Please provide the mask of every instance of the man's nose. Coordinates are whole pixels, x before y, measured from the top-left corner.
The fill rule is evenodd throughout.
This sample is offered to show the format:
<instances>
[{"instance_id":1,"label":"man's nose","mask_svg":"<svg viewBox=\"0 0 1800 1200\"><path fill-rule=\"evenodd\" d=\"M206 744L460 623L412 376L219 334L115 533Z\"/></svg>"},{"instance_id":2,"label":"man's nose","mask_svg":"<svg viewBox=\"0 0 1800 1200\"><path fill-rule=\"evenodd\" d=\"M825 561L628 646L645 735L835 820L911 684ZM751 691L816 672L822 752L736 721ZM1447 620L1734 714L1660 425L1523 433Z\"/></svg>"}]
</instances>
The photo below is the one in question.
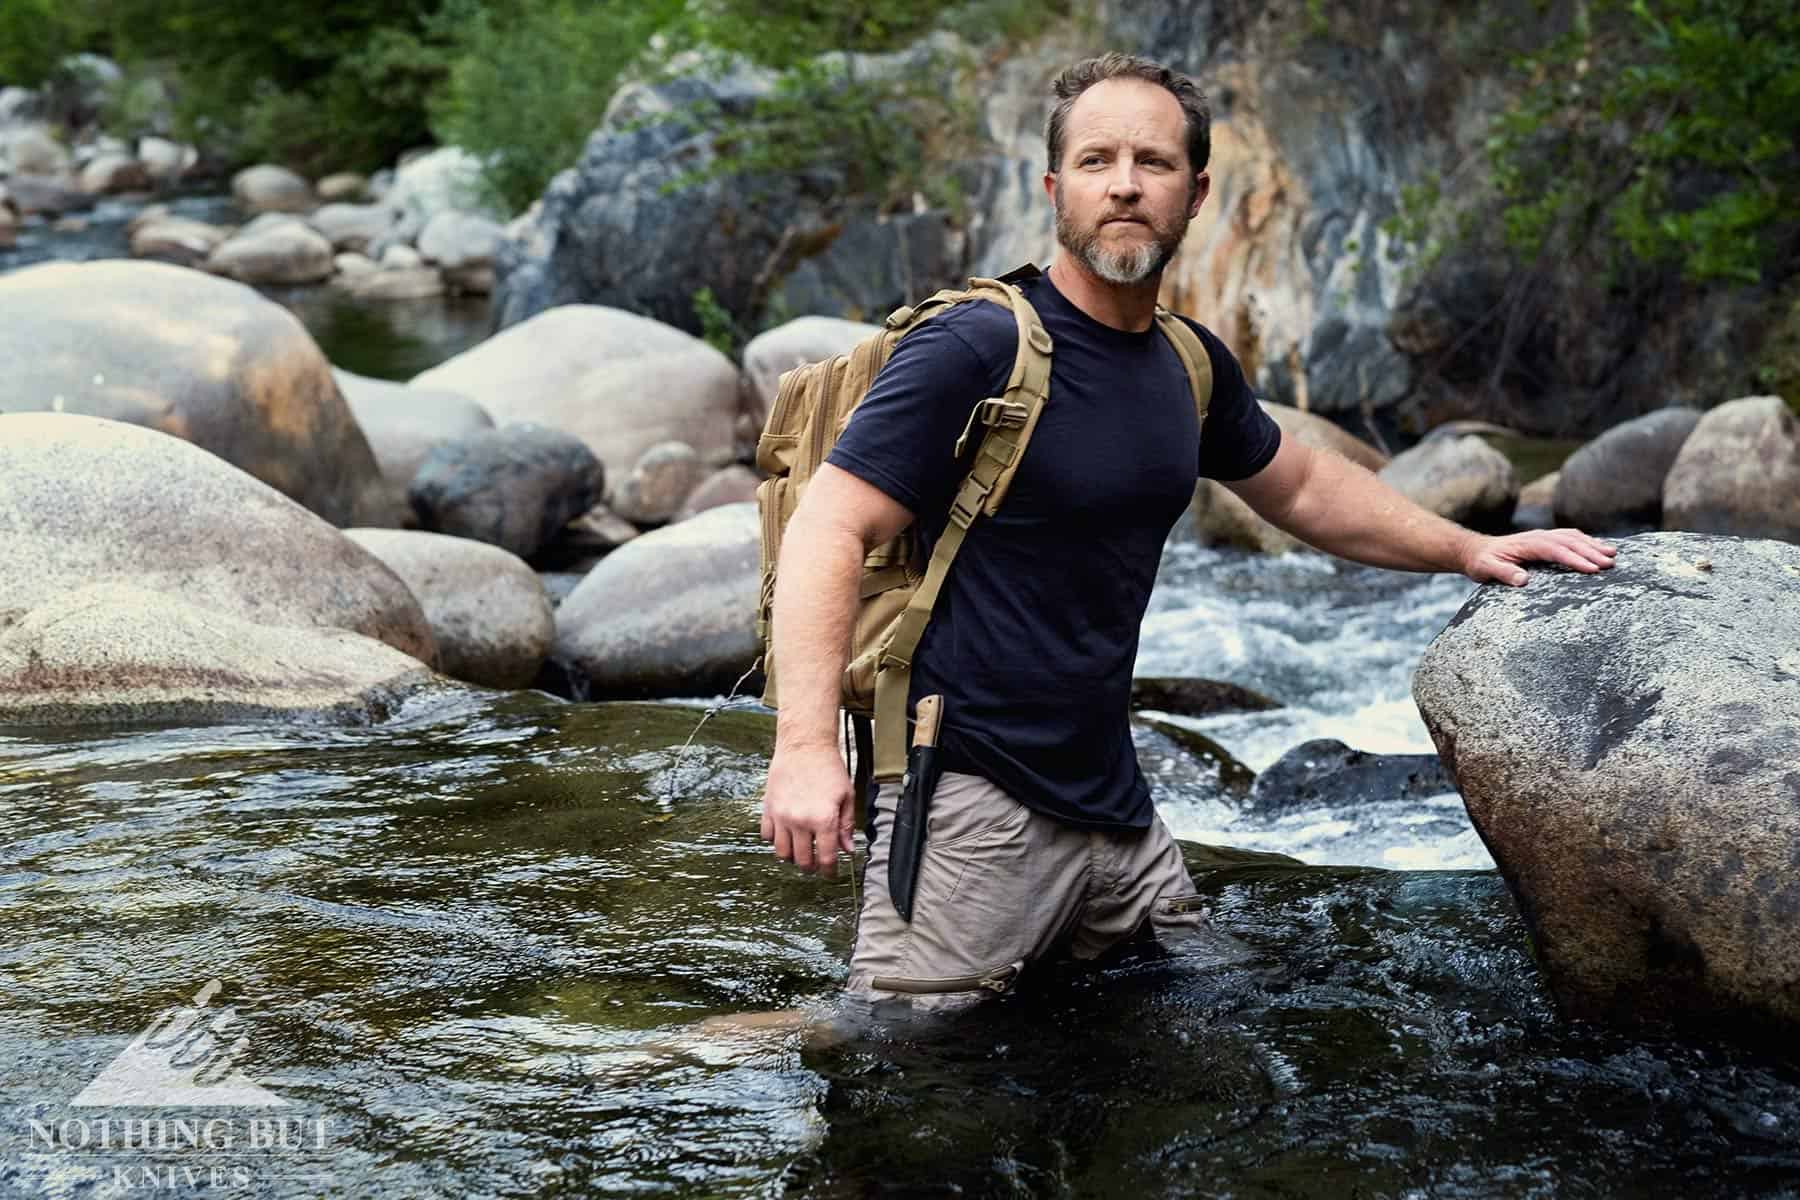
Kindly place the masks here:
<instances>
[{"instance_id":1,"label":"man's nose","mask_svg":"<svg viewBox=\"0 0 1800 1200\"><path fill-rule=\"evenodd\" d=\"M1127 160L1123 160L1115 166L1109 181L1108 191L1111 196L1123 200L1134 200L1141 195L1142 189L1137 178L1136 165Z\"/></svg>"}]
</instances>

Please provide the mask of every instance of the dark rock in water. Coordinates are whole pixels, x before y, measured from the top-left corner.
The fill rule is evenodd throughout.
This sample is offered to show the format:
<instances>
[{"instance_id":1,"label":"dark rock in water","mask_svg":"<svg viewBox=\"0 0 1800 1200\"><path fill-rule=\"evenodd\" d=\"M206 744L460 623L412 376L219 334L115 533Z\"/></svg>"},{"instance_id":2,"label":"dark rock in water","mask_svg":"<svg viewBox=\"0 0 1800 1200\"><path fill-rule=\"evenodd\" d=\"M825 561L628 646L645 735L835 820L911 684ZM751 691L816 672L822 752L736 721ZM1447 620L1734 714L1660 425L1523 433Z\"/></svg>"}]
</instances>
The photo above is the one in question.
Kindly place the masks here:
<instances>
[{"instance_id":1,"label":"dark rock in water","mask_svg":"<svg viewBox=\"0 0 1800 1200\"><path fill-rule=\"evenodd\" d=\"M1134 717L1133 738L1141 766L1147 776L1157 781L1161 791L1171 784L1177 787L1192 784L1201 792L1211 797L1241 800L1248 795L1256 777L1255 773L1214 740L1198 732L1170 722Z\"/></svg>"},{"instance_id":2,"label":"dark rock in water","mask_svg":"<svg viewBox=\"0 0 1800 1200\"><path fill-rule=\"evenodd\" d=\"M1131 706L1133 710L1150 709L1186 716L1207 716L1217 713L1239 711L1263 711L1283 707L1280 703L1252 690L1233 683L1195 678L1134 678L1131 691Z\"/></svg>"},{"instance_id":3,"label":"dark rock in water","mask_svg":"<svg viewBox=\"0 0 1800 1200\"><path fill-rule=\"evenodd\" d=\"M1258 775L1250 793L1250 804L1259 811L1269 813L1324 806L1357 806L1423 799L1457 790L1436 755L1379 755L1357 750L1335 739L1317 739L1297 745Z\"/></svg>"},{"instance_id":4,"label":"dark rock in water","mask_svg":"<svg viewBox=\"0 0 1800 1200\"><path fill-rule=\"evenodd\" d=\"M603 492L604 474L601 463L580 439L560 431L526 423L478 432L439 444L429 452L407 492L423 529L474 539L501 547L524 559L552 540L564 525L593 506Z\"/></svg>"},{"instance_id":5,"label":"dark rock in water","mask_svg":"<svg viewBox=\"0 0 1800 1200\"><path fill-rule=\"evenodd\" d=\"M1662 410L1621 424L1576 451L1563 465L1551 502L1557 523L1591 531L1619 533L1642 532L1661 525L1664 479L1702 415L1697 409L1679 407Z\"/></svg>"},{"instance_id":6,"label":"dark rock in water","mask_svg":"<svg viewBox=\"0 0 1800 1200\"><path fill-rule=\"evenodd\" d=\"M1540 569L1524 588L1483 587L1425 653L1413 693L1482 837L1521 905L1550 984L1567 1012L1633 1024L1670 1022L1729 1031L1800 1028L1800 606L1800 546L1716 536L1658 533L1622 539L1616 567L1596 576Z\"/></svg>"}]
</instances>

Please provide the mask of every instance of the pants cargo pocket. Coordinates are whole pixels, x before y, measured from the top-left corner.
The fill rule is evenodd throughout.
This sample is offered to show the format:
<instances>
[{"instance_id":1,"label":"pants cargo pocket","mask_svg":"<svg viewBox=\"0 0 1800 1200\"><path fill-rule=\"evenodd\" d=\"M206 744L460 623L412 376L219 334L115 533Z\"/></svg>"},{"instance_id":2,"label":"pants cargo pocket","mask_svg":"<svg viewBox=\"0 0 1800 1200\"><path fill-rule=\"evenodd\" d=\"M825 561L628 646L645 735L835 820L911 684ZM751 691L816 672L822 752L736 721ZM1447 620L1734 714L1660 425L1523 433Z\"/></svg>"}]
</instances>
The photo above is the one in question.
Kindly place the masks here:
<instances>
[{"instance_id":1,"label":"pants cargo pocket","mask_svg":"<svg viewBox=\"0 0 1800 1200\"><path fill-rule=\"evenodd\" d=\"M1004 994L1012 988L1023 967L1022 961L1015 961L982 973L948 978L905 978L890 976L875 976L870 981L870 987L876 991L915 996L939 996L963 993L977 995L981 993Z\"/></svg>"}]
</instances>

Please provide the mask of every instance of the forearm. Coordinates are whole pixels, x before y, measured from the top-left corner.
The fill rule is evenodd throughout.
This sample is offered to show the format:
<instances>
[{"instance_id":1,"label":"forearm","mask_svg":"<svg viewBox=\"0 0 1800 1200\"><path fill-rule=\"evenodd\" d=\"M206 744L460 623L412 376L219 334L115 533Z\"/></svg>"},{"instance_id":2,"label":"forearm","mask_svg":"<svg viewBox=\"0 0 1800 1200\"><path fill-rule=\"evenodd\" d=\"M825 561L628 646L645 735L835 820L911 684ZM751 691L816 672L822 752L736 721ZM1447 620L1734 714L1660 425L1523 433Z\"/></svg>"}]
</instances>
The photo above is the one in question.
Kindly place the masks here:
<instances>
[{"instance_id":1,"label":"forearm","mask_svg":"<svg viewBox=\"0 0 1800 1200\"><path fill-rule=\"evenodd\" d=\"M780 677L777 749L837 745L841 680L847 661L864 555L863 543L854 533L826 522L803 507L790 522L783 540L773 607L771 653Z\"/></svg>"},{"instance_id":2,"label":"forearm","mask_svg":"<svg viewBox=\"0 0 1800 1200\"><path fill-rule=\"evenodd\" d=\"M1297 485L1285 491L1282 504L1262 514L1280 527L1323 551L1371 565L1410 571L1467 571L1483 537L1420 507L1369 471L1335 454L1315 451L1309 455Z\"/></svg>"}]
</instances>

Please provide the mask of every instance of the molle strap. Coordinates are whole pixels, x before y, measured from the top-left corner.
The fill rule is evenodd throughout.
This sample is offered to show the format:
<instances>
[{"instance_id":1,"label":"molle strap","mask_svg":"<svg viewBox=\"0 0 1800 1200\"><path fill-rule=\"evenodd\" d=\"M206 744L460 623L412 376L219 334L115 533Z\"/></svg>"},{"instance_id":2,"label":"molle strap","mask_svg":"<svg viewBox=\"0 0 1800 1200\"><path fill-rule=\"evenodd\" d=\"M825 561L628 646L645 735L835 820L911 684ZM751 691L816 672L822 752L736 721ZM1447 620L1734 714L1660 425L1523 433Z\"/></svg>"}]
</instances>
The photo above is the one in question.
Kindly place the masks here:
<instances>
[{"instance_id":1,"label":"molle strap","mask_svg":"<svg viewBox=\"0 0 1800 1200\"><path fill-rule=\"evenodd\" d=\"M1160 330L1172 345L1187 375L1202 430L1209 409L1212 389L1212 372L1211 359L1198 335L1181 318L1159 305L1156 310L1156 321Z\"/></svg>"}]
</instances>

